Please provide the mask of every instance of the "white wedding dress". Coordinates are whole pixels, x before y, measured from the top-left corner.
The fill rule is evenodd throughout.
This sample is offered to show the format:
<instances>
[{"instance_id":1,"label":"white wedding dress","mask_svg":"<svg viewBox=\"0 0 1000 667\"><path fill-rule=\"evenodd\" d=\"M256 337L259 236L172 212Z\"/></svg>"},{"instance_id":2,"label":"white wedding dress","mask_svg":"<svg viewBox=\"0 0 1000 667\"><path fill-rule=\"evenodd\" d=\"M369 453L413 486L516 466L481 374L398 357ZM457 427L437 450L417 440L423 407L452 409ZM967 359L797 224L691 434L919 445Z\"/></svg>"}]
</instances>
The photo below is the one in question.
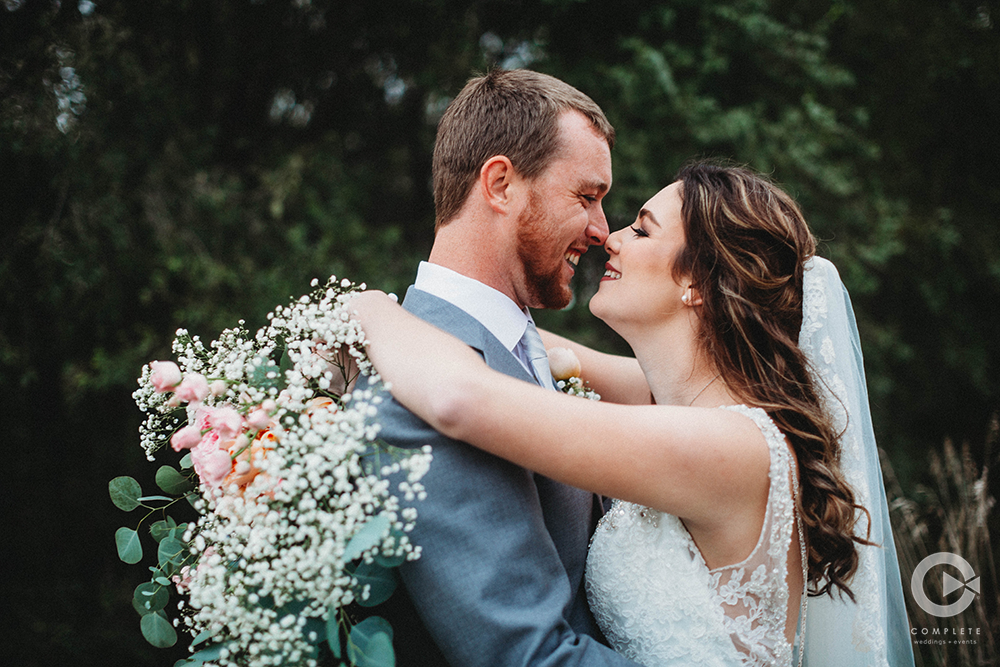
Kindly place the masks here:
<instances>
[{"instance_id":1,"label":"white wedding dress","mask_svg":"<svg viewBox=\"0 0 1000 667\"><path fill-rule=\"evenodd\" d=\"M763 410L744 406L724 407L752 418L763 434L770 451L770 483L765 518L759 540L750 555L740 563L710 570L679 517L617 500L595 530L588 556L586 582L589 603L599 626L614 649L645 667L665 667L677 665L732 666L792 665L793 650L785 635L790 596L787 575L790 547L799 548L792 480L796 478L794 461L783 435Z\"/></svg>"},{"instance_id":2,"label":"white wedding dress","mask_svg":"<svg viewBox=\"0 0 1000 667\"><path fill-rule=\"evenodd\" d=\"M848 295L832 262L816 256L805 265L802 322L799 345L808 358L819 392L841 438L841 469L855 493L855 500L869 512L857 511L856 534L876 545L859 547L859 566L850 583L857 602L838 595L812 598L800 610L789 608L788 567L790 547L802 557L801 523L795 520L794 461L782 435L763 410L741 406L730 407L752 418L763 433L770 449L770 485L765 521L757 546L744 562L710 571L689 533L677 517L617 500L595 530L587 563L587 596L598 624L615 649L646 667L764 665L819 667L913 667L914 660L887 503L869 409L860 340ZM784 635L789 613L798 616L797 646L793 649Z\"/></svg>"}]
</instances>

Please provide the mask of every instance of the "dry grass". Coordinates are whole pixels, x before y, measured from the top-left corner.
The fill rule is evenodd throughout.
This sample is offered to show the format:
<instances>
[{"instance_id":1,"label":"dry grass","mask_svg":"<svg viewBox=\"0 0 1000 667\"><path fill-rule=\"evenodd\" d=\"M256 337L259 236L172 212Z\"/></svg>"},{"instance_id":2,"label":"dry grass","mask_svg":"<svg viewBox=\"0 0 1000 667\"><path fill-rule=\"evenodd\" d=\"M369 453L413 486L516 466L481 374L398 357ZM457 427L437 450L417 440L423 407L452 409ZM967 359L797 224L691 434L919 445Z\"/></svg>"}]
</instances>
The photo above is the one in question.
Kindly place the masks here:
<instances>
[{"instance_id":1,"label":"dry grass","mask_svg":"<svg viewBox=\"0 0 1000 667\"><path fill-rule=\"evenodd\" d=\"M987 482L992 450L999 434L995 418L986 446L985 466L976 466L967 444L958 451L951 441L945 441L942 452L931 452L929 465L930 483L916 487L912 494L904 495L890 465L883 466L890 503L890 511L911 628L928 629L928 635L917 635L912 639L940 639L948 643L920 644L914 646L917 667L989 666L1000 664L996 641L1000 638L1000 599L994 553L989 531L989 516L996 500L989 495ZM910 589L910 578L918 563L927 556L938 552L954 553L968 560L980 577L980 592L971 606L956 616L941 619L929 614L915 604ZM925 589L931 600L953 602L960 596L957 592L945 598L942 591L943 577L938 574L925 577ZM961 628L966 628L966 635L950 636ZM932 635L935 629L949 634ZM961 581L962 577L955 572L950 573Z\"/></svg>"}]
</instances>

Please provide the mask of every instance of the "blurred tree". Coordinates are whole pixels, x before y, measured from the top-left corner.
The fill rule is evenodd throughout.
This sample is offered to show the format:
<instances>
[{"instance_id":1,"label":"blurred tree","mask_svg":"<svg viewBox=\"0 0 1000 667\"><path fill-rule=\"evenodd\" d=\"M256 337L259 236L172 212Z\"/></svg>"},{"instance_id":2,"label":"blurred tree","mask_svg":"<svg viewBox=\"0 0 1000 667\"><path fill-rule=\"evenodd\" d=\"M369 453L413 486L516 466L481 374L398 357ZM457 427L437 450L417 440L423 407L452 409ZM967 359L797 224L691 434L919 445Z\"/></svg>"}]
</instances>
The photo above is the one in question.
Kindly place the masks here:
<instances>
[{"instance_id":1,"label":"blurred tree","mask_svg":"<svg viewBox=\"0 0 1000 667\"><path fill-rule=\"evenodd\" d=\"M996 177L996 157L1000 151L1000 38L995 23L1000 16L1000 2L922 0L915 2L873 2L835 3L840 16L831 34L831 56L859 75L852 96L869 112L871 137L878 143L879 160L858 166L871 200L858 224L877 229L864 247L848 247L859 259L854 278L870 354L877 417L885 443L938 444L947 436L972 443L981 462L988 421L1000 405L1000 297L1000 233L996 213L1000 200L1000 181Z\"/></svg>"}]
</instances>

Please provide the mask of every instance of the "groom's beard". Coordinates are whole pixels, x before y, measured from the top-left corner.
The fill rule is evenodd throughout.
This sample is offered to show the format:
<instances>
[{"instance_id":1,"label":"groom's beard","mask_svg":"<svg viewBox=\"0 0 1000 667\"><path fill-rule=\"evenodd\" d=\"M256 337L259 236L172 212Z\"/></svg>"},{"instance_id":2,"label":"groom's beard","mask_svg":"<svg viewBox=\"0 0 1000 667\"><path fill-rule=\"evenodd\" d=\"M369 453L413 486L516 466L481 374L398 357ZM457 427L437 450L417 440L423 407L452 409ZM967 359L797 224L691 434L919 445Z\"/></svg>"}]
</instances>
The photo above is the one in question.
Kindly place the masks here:
<instances>
[{"instance_id":1,"label":"groom's beard","mask_svg":"<svg viewBox=\"0 0 1000 667\"><path fill-rule=\"evenodd\" d=\"M518 219L517 242L517 254L524 268L525 283L531 299L530 306L552 309L562 309L570 303L572 296L572 291L568 284L561 284L564 259L564 250L560 249L558 258L552 259L540 255L539 250L552 250L559 242L558 226L548 217L540 204L538 195L533 190L529 195L528 204Z\"/></svg>"}]
</instances>

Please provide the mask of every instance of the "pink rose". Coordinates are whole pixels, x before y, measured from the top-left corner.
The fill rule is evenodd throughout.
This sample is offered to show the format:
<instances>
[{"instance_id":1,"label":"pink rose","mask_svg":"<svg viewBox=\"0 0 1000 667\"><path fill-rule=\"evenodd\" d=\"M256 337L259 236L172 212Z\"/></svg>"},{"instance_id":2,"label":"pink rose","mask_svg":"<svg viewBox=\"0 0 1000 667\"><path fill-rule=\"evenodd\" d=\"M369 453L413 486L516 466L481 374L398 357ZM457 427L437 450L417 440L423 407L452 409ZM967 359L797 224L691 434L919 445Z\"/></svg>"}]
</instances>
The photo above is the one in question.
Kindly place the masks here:
<instances>
[{"instance_id":1,"label":"pink rose","mask_svg":"<svg viewBox=\"0 0 1000 667\"><path fill-rule=\"evenodd\" d=\"M202 432L196 425L187 425L174 433L170 440L172 448L178 452L184 449L190 449L198 445L202 439Z\"/></svg>"},{"instance_id":2,"label":"pink rose","mask_svg":"<svg viewBox=\"0 0 1000 667\"><path fill-rule=\"evenodd\" d=\"M152 372L150 379L157 393L164 393L172 390L182 381L182 374L179 368L175 363L167 361L152 361L150 367Z\"/></svg>"},{"instance_id":3,"label":"pink rose","mask_svg":"<svg viewBox=\"0 0 1000 667\"><path fill-rule=\"evenodd\" d=\"M222 439L230 439L236 436L242 432L244 425L243 417L232 407L222 407L214 410L210 417L211 426Z\"/></svg>"},{"instance_id":4,"label":"pink rose","mask_svg":"<svg viewBox=\"0 0 1000 667\"><path fill-rule=\"evenodd\" d=\"M186 592L190 586L192 579L191 567L187 566L183 566L180 571L180 575L174 575L171 579L175 585L177 592L182 594Z\"/></svg>"},{"instance_id":5,"label":"pink rose","mask_svg":"<svg viewBox=\"0 0 1000 667\"><path fill-rule=\"evenodd\" d=\"M251 428L258 430L265 428L271 425L271 417L268 411L262 407L252 411L248 416L246 421Z\"/></svg>"},{"instance_id":6,"label":"pink rose","mask_svg":"<svg viewBox=\"0 0 1000 667\"><path fill-rule=\"evenodd\" d=\"M199 473L200 478L207 484L214 487L220 486L225 477L232 470L232 460L227 450L218 449L212 452L205 457L202 462L202 469Z\"/></svg>"},{"instance_id":7,"label":"pink rose","mask_svg":"<svg viewBox=\"0 0 1000 667\"><path fill-rule=\"evenodd\" d=\"M195 417L195 425L203 432L210 430L212 427L211 417L215 410L215 408L203 405L198 405Z\"/></svg>"},{"instance_id":8,"label":"pink rose","mask_svg":"<svg viewBox=\"0 0 1000 667\"><path fill-rule=\"evenodd\" d=\"M222 448L223 443L219 439L215 433L210 432L206 434L199 445L190 451L195 470L202 482L210 486L218 487L232 468L232 459L227 449Z\"/></svg>"},{"instance_id":9,"label":"pink rose","mask_svg":"<svg viewBox=\"0 0 1000 667\"><path fill-rule=\"evenodd\" d=\"M209 393L209 386L205 377L200 374L190 374L185 377L176 390L176 395L181 401L190 402L201 402Z\"/></svg>"}]
</instances>

